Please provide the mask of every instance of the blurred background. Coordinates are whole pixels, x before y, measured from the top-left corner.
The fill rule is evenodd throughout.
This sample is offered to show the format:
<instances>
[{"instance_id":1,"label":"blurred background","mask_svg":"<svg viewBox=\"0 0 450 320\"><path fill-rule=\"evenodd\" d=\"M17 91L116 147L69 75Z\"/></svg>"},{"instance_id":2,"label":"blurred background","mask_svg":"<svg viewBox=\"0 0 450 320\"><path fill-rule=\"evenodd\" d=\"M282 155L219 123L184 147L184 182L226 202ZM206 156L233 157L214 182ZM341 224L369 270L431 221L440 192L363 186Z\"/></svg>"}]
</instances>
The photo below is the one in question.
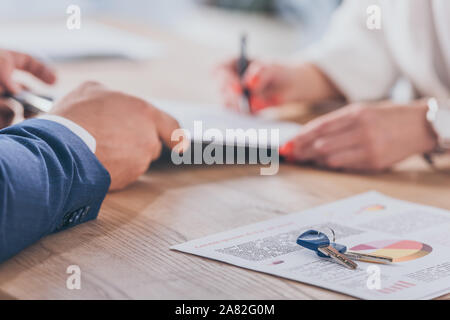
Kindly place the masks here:
<instances>
[{"instance_id":1,"label":"blurred background","mask_svg":"<svg viewBox=\"0 0 450 320\"><path fill-rule=\"evenodd\" d=\"M212 72L224 59L237 55L239 51L239 38L244 31L248 36L248 52L250 57L273 59L284 59L313 42L319 40L327 27L333 12L340 5L341 0L134 0L127 1L118 0L0 0L0 48L8 48L30 53L53 65L59 74L57 86L49 88L31 79L24 81L40 92L58 97L85 80L97 80L109 86L149 99L158 98L221 104L221 100L217 84L213 79ZM67 20L70 15L66 9L71 5L77 5L81 10L81 30L71 30L67 29Z\"/></svg>"},{"instance_id":2,"label":"blurred background","mask_svg":"<svg viewBox=\"0 0 450 320\"><path fill-rule=\"evenodd\" d=\"M342 0L163 0L133 0L129 1L117 0L42 0L38 1L20 0L1 0L0 5L0 19L4 21L13 20L58 19L65 15L66 8L73 4L81 6L83 18L91 18L106 17L139 23L157 25L177 32L195 40L219 47L228 47L236 42L235 33L244 30L254 35L253 47L263 49L268 54L287 53L292 52L320 38L328 24L330 14L336 9Z\"/></svg>"}]
</instances>

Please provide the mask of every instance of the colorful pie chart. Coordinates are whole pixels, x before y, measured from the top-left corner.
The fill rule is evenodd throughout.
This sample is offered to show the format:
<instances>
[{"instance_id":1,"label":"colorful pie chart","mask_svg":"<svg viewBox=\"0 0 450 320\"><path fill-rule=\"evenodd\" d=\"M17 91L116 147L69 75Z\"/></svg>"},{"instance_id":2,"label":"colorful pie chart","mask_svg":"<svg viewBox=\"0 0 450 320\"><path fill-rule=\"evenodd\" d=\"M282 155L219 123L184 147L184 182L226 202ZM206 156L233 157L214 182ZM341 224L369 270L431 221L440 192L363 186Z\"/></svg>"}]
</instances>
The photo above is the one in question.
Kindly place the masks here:
<instances>
[{"instance_id":1,"label":"colorful pie chart","mask_svg":"<svg viewBox=\"0 0 450 320\"><path fill-rule=\"evenodd\" d=\"M380 241L376 241L364 244L361 244L350 248L350 251L379 255L383 256L392 257L394 262L403 262L417 259L425 256L432 252L432 247L426 244L419 242L411 240L384 240Z\"/></svg>"},{"instance_id":2,"label":"colorful pie chart","mask_svg":"<svg viewBox=\"0 0 450 320\"><path fill-rule=\"evenodd\" d=\"M367 212L372 212L385 210L387 208L383 205L379 204L375 204L373 205L368 206L361 208L358 212L358 213Z\"/></svg>"}]
</instances>

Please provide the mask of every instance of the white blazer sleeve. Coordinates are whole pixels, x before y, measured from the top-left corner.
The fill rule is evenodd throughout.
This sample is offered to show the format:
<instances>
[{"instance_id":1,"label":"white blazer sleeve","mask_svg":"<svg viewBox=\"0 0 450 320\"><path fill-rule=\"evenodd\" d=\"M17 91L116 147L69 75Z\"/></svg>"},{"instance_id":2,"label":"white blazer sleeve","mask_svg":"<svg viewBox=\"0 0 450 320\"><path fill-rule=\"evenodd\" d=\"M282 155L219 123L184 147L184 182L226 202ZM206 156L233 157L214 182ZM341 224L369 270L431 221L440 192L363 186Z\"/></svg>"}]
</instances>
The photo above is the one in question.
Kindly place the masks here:
<instances>
[{"instance_id":1,"label":"white blazer sleeve","mask_svg":"<svg viewBox=\"0 0 450 320\"><path fill-rule=\"evenodd\" d=\"M333 16L329 29L323 40L309 49L303 57L317 65L334 83L346 97L350 101L367 101L381 99L387 97L398 76L398 70L390 53L383 34L383 30L370 30L367 26L367 8L378 2L373 0L346 0ZM381 12L381 19L384 13Z\"/></svg>"}]
</instances>

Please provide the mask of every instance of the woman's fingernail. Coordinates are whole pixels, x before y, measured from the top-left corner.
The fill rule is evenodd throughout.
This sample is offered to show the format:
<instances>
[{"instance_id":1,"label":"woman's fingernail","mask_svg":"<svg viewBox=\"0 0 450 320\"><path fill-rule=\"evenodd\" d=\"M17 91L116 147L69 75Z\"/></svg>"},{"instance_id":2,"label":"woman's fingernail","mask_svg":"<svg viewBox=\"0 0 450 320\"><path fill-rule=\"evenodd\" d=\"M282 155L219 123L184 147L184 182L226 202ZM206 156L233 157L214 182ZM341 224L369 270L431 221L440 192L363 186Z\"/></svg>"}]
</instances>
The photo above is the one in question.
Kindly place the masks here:
<instances>
[{"instance_id":1,"label":"woman's fingernail","mask_svg":"<svg viewBox=\"0 0 450 320\"><path fill-rule=\"evenodd\" d=\"M260 79L260 76L257 74L256 74L250 78L248 82L247 80L246 86L247 85L249 89L253 89L257 87L259 83Z\"/></svg>"},{"instance_id":2,"label":"woman's fingernail","mask_svg":"<svg viewBox=\"0 0 450 320\"><path fill-rule=\"evenodd\" d=\"M267 106L266 102L262 99L257 97L252 96L250 100L250 104L251 106L252 112L256 112L260 110L265 109Z\"/></svg>"},{"instance_id":3,"label":"woman's fingernail","mask_svg":"<svg viewBox=\"0 0 450 320\"><path fill-rule=\"evenodd\" d=\"M294 145L292 141L290 141L279 148L279 154L283 156L288 158L292 156Z\"/></svg>"}]
</instances>

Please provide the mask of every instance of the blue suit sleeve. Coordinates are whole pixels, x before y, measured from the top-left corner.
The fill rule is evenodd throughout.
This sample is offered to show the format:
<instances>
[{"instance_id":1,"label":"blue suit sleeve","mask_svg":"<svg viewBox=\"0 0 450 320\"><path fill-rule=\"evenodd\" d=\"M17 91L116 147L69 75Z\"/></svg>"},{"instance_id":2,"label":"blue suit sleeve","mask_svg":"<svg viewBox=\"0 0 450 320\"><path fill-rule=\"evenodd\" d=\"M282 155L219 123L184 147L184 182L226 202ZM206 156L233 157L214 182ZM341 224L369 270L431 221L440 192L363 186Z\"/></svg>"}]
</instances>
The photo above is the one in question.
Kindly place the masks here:
<instances>
[{"instance_id":1,"label":"blue suit sleeve","mask_svg":"<svg viewBox=\"0 0 450 320\"><path fill-rule=\"evenodd\" d=\"M20 124L9 127L0 131L0 262L4 261L44 236L68 228L97 217L98 212L110 185L110 175L83 141L68 128L52 121L35 119L25 121Z\"/></svg>"}]
</instances>

